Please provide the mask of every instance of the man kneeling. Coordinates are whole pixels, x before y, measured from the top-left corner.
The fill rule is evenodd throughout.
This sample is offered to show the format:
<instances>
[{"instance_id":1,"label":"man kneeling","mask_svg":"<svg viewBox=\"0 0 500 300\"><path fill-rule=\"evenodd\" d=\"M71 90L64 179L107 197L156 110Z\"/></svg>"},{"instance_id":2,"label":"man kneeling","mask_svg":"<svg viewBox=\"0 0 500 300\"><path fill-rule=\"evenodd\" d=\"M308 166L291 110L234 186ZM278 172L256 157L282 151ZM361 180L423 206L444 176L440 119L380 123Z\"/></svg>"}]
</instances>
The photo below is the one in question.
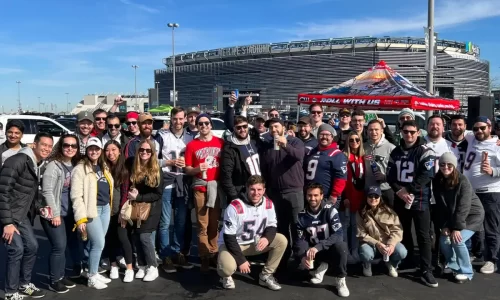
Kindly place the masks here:
<instances>
[{"instance_id":1,"label":"man kneeling","mask_svg":"<svg viewBox=\"0 0 500 300\"><path fill-rule=\"evenodd\" d=\"M240 272L245 274L250 273L250 264L245 257L259 255L269 251L268 259L259 277L259 284L267 287L272 290L280 290L281 287L273 276L287 247L287 240L284 235L277 233L277 220L273 202L264 196L265 190L265 181L260 175L252 175L246 183L246 193L240 195L240 198L232 201L225 211L223 227L219 239L218 274L222 277L221 281L225 289L235 289L235 283L231 277L238 267Z\"/></svg>"},{"instance_id":2,"label":"man kneeling","mask_svg":"<svg viewBox=\"0 0 500 300\"><path fill-rule=\"evenodd\" d=\"M340 297L349 297L349 291L346 285L345 278L347 274L347 246L343 239L341 223L339 217L338 212L331 203L323 202L323 189L322 185L315 183L311 183L307 188L306 196L308 204L306 208L298 216L297 231L297 239L294 243L294 252L296 256L301 262L303 268L311 270L312 279L310 283L317 284L322 282L325 274L329 267L334 268L335 283Z\"/></svg>"}]
</instances>

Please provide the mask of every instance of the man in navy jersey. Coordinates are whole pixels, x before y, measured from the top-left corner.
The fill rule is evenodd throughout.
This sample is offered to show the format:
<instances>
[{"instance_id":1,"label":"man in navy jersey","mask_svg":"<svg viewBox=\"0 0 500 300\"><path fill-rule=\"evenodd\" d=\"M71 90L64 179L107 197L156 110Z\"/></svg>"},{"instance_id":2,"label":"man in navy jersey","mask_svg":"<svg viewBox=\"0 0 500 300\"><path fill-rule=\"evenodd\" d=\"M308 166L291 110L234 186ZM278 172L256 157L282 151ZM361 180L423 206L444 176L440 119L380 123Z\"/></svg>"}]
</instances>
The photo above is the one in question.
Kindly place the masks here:
<instances>
[{"instance_id":1,"label":"man in navy jersey","mask_svg":"<svg viewBox=\"0 0 500 300\"><path fill-rule=\"evenodd\" d=\"M334 268L335 283L340 297L349 297L349 291L346 285L345 278L347 274L347 244L343 241L342 226L340 221L338 212L331 203L323 201L323 185L316 183L312 183L307 187L306 194L308 204L305 210L299 213L297 228L297 237L294 241L294 253L296 257L301 263L301 267L310 270L316 269L311 272L312 277L310 282L314 284L320 284L323 280L325 274L329 267Z\"/></svg>"},{"instance_id":2,"label":"man in navy jersey","mask_svg":"<svg viewBox=\"0 0 500 300\"><path fill-rule=\"evenodd\" d=\"M325 194L333 205L338 208L340 202L337 200L343 192L347 179L347 157L337 148L337 144L334 142L333 127L328 124L322 124L318 130L319 145L310 151L309 155L307 155L304 161L305 182L306 186L314 182L320 183L323 187Z\"/></svg>"},{"instance_id":3,"label":"man in navy jersey","mask_svg":"<svg viewBox=\"0 0 500 300\"><path fill-rule=\"evenodd\" d=\"M249 128L247 118L243 116L235 116L234 123L233 133L227 137L221 155L221 170L220 181L222 189L230 201L236 199L245 186L246 182L251 175L261 175L260 166L260 161L256 141L251 139L249 135Z\"/></svg>"},{"instance_id":4,"label":"man in navy jersey","mask_svg":"<svg viewBox=\"0 0 500 300\"><path fill-rule=\"evenodd\" d=\"M315 136L314 137L311 133L312 129L310 117L306 116L301 118L300 118L298 124L297 122L298 128L298 133L297 137L304 143L306 149L305 154L306 155L308 154L310 150L318 146L318 141Z\"/></svg>"},{"instance_id":5,"label":"man in navy jersey","mask_svg":"<svg viewBox=\"0 0 500 300\"><path fill-rule=\"evenodd\" d=\"M436 158L433 150L425 145L425 140L419 136L420 132L417 123L413 120L403 122L402 127L403 140L401 140L401 144L391 152L388 168L388 181L392 188L396 194L394 205L394 209L398 214L403 227L403 243L411 254L413 251L412 220L414 223L420 255L420 269L422 272L421 280L429 287L437 287L438 284L432 273L431 258L432 260L430 232L431 217L430 213L431 183L435 173L435 164ZM408 255L410 262L413 258L413 255Z\"/></svg>"}]
</instances>

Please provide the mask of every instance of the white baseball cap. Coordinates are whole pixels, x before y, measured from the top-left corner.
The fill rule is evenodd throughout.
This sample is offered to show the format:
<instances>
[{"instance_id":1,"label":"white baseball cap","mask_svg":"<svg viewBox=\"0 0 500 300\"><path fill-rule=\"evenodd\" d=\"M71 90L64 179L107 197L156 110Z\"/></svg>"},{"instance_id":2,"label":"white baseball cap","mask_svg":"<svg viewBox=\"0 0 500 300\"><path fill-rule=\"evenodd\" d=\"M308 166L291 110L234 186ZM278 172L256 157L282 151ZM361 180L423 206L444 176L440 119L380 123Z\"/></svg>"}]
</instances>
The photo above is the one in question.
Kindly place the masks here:
<instances>
[{"instance_id":1,"label":"white baseball cap","mask_svg":"<svg viewBox=\"0 0 500 300\"><path fill-rule=\"evenodd\" d=\"M102 143L100 139L96 137L92 137L87 141L86 148L86 149L90 147L91 146L96 146L100 148L101 149L103 149L103 147Z\"/></svg>"}]
</instances>

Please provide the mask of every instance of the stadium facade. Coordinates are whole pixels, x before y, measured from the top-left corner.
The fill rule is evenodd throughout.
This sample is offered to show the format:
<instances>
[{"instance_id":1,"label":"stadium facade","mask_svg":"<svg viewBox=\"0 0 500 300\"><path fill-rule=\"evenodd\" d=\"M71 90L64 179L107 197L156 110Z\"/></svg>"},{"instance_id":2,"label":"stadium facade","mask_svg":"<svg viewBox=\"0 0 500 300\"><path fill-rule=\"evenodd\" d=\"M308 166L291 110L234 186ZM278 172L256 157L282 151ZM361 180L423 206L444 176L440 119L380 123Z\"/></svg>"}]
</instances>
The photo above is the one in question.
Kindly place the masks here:
<instances>
[{"instance_id":1,"label":"stadium facade","mask_svg":"<svg viewBox=\"0 0 500 300\"><path fill-rule=\"evenodd\" d=\"M343 82L367 70L383 59L391 67L417 85L425 87L426 75L426 42L425 38L358 37L354 38L330 39L240 46L181 54L175 55L176 71L176 88L178 96L178 105L186 106L199 105L203 108L223 110L230 90L239 89L240 101L245 95L252 94L257 104L264 108L275 107L286 109L293 108L296 103L298 93L317 91ZM489 72L489 62L479 58L480 51L478 47L469 42L459 42L444 40L436 40L435 78L434 83L436 93L443 97L464 100L463 105L467 106L467 96L487 95L490 89ZM155 70L155 86L158 90L157 97L151 97L151 108L163 104L171 104L172 94L172 56L164 59L165 69Z\"/></svg>"}]
</instances>

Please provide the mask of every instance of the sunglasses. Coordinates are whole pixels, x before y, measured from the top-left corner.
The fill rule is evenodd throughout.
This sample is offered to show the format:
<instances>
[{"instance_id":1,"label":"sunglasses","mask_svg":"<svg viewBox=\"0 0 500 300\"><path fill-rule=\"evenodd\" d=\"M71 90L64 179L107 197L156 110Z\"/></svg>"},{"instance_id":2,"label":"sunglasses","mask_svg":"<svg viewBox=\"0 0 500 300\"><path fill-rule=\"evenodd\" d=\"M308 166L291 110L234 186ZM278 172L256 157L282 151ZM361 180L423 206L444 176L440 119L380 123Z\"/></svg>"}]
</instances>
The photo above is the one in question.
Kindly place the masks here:
<instances>
[{"instance_id":1,"label":"sunglasses","mask_svg":"<svg viewBox=\"0 0 500 300\"><path fill-rule=\"evenodd\" d=\"M69 149L67 148L77 149L78 147L78 145L76 144L63 143L63 149Z\"/></svg>"},{"instance_id":2,"label":"sunglasses","mask_svg":"<svg viewBox=\"0 0 500 300\"><path fill-rule=\"evenodd\" d=\"M320 114L323 112L321 111L311 111L311 114Z\"/></svg>"},{"instance_id":3,"label":"sunglasses","mask_svg":"<svg viewBox=\"0 0 500 300\"><path fill-rule=\"evenodd\" d=\"M206 122L198 122L198 126L209 126L210 124L210 122L208 121L204 121Z\"/></svg>"},{"instance_id":4,"label":"sunglasses","mask_svg":"<svg viewBox=\"0 0 500 300\"><path fill-rule=\"evenodd\" d=\"M454 167L453 164L449 163L441 163L438 165L442 168L446 167L450 169Z\"/></svg>"},{"instance_id":5,"label":"sunglasses","mask_svg":"<svg viewBox=\"0 0 500 300\"><path fill-rule=\"evenodd\" d=\"M380 196L375 194L371 194L367 196L368 198L372 199L376 199L380 198Z\"/></svg>"},{"instance_id":6,"label":"sunglasses","mask_svg":"<svg viewBox=\"0 0 500 300\"><path fill-rule=\"evenodd\" d=\"M403 130L403 133L406 135L410 134L411 135L415 135L417 132L418 131L410 130Z\"/></svg>"},{"instance_id":7,"label":"sunglasses","mask_svg":"<svg viewBox=\"0 0 500 300\"><path fill-rule=\"evenodd\" d=\"M485 131L487 127L488 126L480 126L478 127L473 127L473 131L475 132L480 131L478 130Z\"/></svg>"},{"instance_id":8,"label":"sunglasses","mask_svg":"<svg viewBox=\"0 0 500 300\"><path fill-rule=\"evenodd\" d=\"M131 122L126 122L127 127L128 126L133 125L137 125L137 121L129 121Z\"/></svg>"},{"instance_id":9,"label":"sunglasses","mask_svg":"<svg viewBox=\"0 0 500 300\"><path fill-rule=\"evenodd\" d=\"M341 117L339 118L343 118L350 117L350 115L348 114L344 114L339 116Z\"/></svg>"},{"instance_id":10,"label":"sunglasses","mask_svg":"<svg viewBox=\"0 0 500 300\"><path fill-rule=\"evenodd\" d=\"M109 124L107 125L109 129L112 129L114 127L116 129L118 129L122 126L119 124Z\"/></svg>"},{"instance_id":11,"label":"sunglasses","mask_svg":"<svg viewBox=\"0 0 500 300\"><path fill-rule=\"evenodd\" d=\"M97 117L96 116L95 121L104 121L107 119L104 117Z\"/></svg>"},{"instance_id":12,"label":"sunglasses","mask_svg":"<svg viewBox=\"0 0 500 300\"><path fill-rule=\"evenodd\" d=\"M236 130L247 129L248 129L248 124L244 124L246 125L239 125L235 126Z\"/></svg>"},{"instance_id":13,"label":"sunglasses","mask_svg":"<svg viewBox=\"0 0 500 300\"><path fill-rule=\"evenodd\" d=\"M139 153L146 152L147 154L151 154L152 153L152 149L140 148L139 149Z\"/></svg>"},{"instance_id":14,"label":"sunglasses","mask_svg":"<svg viewBox=\"0 0 500 300\"><path fill-rule=\"evenodd\" d=\"M354 139L349 139L349 142L354 142L359 143L360 141L360 139L358 138L352 138Z\"/></svg>"}]
</instances>

